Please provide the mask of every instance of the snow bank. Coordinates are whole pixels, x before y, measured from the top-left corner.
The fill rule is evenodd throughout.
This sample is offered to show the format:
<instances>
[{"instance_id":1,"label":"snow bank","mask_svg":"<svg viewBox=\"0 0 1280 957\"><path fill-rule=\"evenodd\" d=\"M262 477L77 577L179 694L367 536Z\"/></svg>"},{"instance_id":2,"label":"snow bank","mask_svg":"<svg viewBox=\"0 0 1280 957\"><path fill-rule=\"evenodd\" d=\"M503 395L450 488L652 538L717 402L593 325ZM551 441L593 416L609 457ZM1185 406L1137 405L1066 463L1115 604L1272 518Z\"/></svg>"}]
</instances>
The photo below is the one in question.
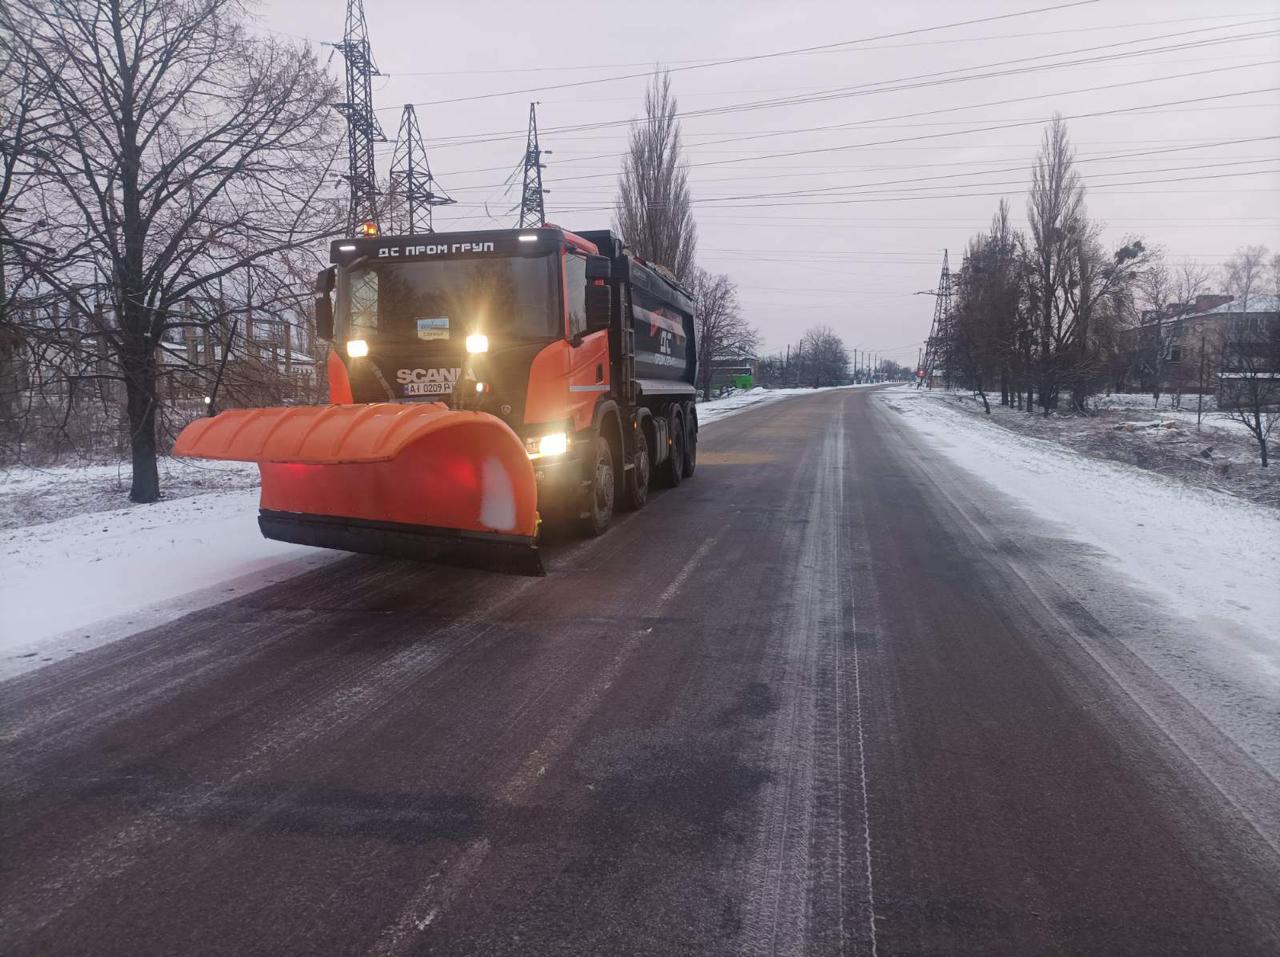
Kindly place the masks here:
<instances>
[{"instance_id":1,"label":"snow bank","mask_svg":"<svg viewBox=\"0 0 1280 957\"><path fill-rule=\"evenodd\" d=\"M257 490L209 493L156 504L79 514L61 520L0 532L0 678L8 677L219 602L231 596L276 582L338 557L336 553L265 540L256 526Z\"/></svg>"},{"instance_id":2,"label":"snow bank","mask_svg":"<svg viewBox=\"0 0 1280 957\"><path fill-rule=\"evenodd\" d=\"M880 396L913 428L949 459L1009 495L1035 513L1068 528L1070 535L1110 553L1119 569L1162 598L1166 607L1189 618L1214 617L1247 629L1259 638L1269 660L1256 663L1280 672L1280 511L1252 504L1226 494L1189 486L1134 467L1087 458L1057 443L1019 435L963 413L931 395L909 387L887 391Z\"/></svg>"}]
</instances>

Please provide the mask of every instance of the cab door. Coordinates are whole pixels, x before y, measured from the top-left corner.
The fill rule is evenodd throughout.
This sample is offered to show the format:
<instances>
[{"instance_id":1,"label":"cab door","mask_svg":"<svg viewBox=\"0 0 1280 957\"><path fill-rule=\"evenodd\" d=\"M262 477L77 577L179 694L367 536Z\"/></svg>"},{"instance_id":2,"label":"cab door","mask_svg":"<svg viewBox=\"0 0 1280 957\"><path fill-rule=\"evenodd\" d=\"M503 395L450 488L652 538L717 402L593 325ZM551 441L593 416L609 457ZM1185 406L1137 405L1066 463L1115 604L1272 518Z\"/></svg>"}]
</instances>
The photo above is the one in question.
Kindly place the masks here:
<instances>
[{"instance_id":1,"label":"cab door","mask_svg":"<svg viewBox=\"0 0 1280 957\"><path fill-rule=\"evenodd\" d=\"M591 426L597 399L610 391L610 370L607 329L588 333L585 302L587 282L586 273L586 255L567 250L564 257L566 318L570 349L569 403L576 430Z\"/></svg>"}]
</instances>

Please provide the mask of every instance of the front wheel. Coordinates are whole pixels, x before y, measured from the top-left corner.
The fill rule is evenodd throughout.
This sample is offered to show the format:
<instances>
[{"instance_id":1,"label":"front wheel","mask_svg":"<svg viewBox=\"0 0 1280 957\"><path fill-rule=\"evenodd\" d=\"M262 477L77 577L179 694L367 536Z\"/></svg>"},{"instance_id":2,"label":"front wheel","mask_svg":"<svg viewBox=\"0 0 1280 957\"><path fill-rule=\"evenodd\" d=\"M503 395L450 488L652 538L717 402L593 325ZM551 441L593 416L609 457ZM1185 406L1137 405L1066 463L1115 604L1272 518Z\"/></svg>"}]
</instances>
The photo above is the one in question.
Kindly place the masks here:
<instances>
[{"instance_id":1,"label":"front wheel","mask_svg":"<svg viewBox=\"0 0 1280 957\"><path fill-rule=\"evenodd\" d=\"M612 448L604 437L598 436L595 441L594 459L587 496L587 511L581 521L582 529L589 536L600 536L606 531L612 520L615 501L615 486Z\"/></svg>"}]
</instances>

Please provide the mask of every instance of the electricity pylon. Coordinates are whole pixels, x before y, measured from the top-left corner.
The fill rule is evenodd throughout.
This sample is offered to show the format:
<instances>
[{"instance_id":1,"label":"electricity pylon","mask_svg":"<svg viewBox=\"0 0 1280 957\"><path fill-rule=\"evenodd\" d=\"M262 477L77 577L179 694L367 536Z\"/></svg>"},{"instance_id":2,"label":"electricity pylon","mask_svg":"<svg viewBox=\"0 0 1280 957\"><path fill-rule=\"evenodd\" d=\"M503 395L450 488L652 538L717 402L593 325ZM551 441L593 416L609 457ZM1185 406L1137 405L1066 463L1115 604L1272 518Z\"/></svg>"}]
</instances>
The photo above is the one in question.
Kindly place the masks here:
<instances>
[{"instance_id":1,"label":"electricity pylon","mask_svg":"<svg viewBox=\"0 0 1280 957\"><path fill-rule=\"evenodd\" d=\"M935 308L929 337L926 343L925 356L922 368L925 374L917 384L918 388L927 383L932 374L934 366L943 363L945 375L945 356L950 344L950 322L952 291L952 278L949 268L948 251L944 250L943 263L937 289L922 294L935 296Z\"/></svg>"},{"instance_id":2,"label":"electricity pylon","mask_svg":"<svg viewBox=\"0 0 1280 957\"><path fill-rule=\"evenodd\" d=\"M545 221L545 214L543 198L546 191L542 184L542 171L545 165L541 162L542 152L539 146L535 103L530 104L529 123L526 151L523 162L523 188L517 228L541 227Z\"/></svg>"},{"instance_id":3,"label":"electricity pylon","mask_svg":"<svg viewBox=\"0 0 1280 957\"><path fill-rule=\"evenodd\" d=\"M387 141L372 107L372 77L380 74L373 61L362 0L348 0L343 42L333 45L342 55L345 61L346 101L334 105L348 122L349 172L350 197L348 227L352 234L363 221L378 221L378 191L373 143Z\"/></svg>"},{"instance_id":4,"label":"electricity pylon","mask_svg":"<svg viewBox=\"0 0 1280 957\"><path fill-rule=\"evenodd\" d=\"M451 204L455 202L435 181L432 175L413 104L405 104L392 160L390 176L391 192L405 204L409 235L433 232L432 213L434 207Z\"/></svg>"}]
</instances>

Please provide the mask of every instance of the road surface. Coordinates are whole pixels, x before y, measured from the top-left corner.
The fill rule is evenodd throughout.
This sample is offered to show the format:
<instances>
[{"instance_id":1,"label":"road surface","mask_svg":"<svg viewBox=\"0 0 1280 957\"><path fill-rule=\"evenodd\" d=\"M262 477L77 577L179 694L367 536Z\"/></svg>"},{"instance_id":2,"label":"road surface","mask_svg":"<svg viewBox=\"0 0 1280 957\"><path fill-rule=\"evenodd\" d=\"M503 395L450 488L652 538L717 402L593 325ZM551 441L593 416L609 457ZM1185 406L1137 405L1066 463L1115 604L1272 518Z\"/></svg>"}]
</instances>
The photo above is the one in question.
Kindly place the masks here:
<instances>
[{"instance_id":1,"label":"road surface","mask_svg":"<svg viewBox=\"0 0 1280 957\"><path fill-rule=\"evenodd\" d=\"M0 950L7 954L307 954L1280 953L1280 801L1275 780L1125 650L1123 627L1173 627L1123 584L1081 571L1078 550L918 444L883 400L853 389L788 400L717 422L703 432L698 475L596 540L553 548L546 579L520 579L354 557L6 683L0 691L3 804L0 826Z\"/></svg>"}]
</instances>

